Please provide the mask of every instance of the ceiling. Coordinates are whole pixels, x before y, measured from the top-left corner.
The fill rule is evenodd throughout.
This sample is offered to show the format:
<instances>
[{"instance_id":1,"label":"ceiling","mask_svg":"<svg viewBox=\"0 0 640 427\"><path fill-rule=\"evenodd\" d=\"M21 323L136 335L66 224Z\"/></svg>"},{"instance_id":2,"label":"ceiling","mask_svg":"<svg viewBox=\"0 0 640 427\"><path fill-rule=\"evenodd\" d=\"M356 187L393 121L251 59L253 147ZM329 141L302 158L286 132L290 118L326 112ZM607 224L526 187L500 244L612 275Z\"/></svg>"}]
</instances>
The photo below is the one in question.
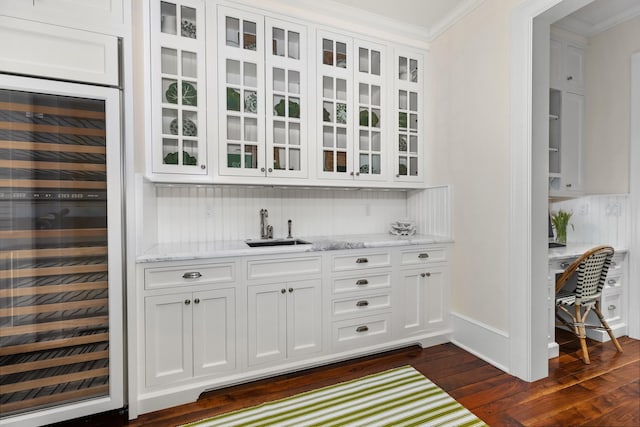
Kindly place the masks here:
<instances>
[{"instance_id":1,"label":"ceiling","mask_svg":"<svg viewBox=\"0 0 640 427\"><path fill-rule=\"evenodd\" d=\"M352 8L364 10L370 13L391 18L397 21L411 25L421 30L432 40L445 31L477 6L485 0L329 0L335 3L339 3ZM640 0L596 0L588 5L554 24L559 27L587 37L592 36L640 14Z\"/></svg>"},{"instance_id":2,"label":"ceiling","mask_svg":"<svg viewBox=\"0 0 640 427\"><path fill-rule=\"evenodd\" d=\"M333 2L343 4L352 8L360 9L378 15L394 19L400 22L414 26L422 31L431 39L443 32L484 0L359 0L333 0Z\"/></svg>"},{"instance_id":3,"label":"ceiling","mask_svg":"<svg viewBox=\"0 0 640 427\"><path fill-rule=\"evenodd\" d=\"M554 25L564 29L581 35L588 38L617 25L640 14L640 0L596 0L568 16L554 23Z\"/></svg>"}]
</instances>

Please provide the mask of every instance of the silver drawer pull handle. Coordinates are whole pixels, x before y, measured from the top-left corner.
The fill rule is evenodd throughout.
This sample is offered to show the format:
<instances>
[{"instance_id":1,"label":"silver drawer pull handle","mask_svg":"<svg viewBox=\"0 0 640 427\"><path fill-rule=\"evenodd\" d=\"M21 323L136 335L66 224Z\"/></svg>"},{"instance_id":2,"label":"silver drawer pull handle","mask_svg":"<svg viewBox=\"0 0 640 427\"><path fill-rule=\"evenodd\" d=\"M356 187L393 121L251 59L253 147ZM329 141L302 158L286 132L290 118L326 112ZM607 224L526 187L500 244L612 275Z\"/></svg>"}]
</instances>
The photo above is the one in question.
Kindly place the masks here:
<instances>
[{"instance_id":1,"label":"silver drawer pull handle","mask_svg":"<svg viewBox=\"0 0 640 427\"><path fill-rule=\"evenodd\" d=\"M365 307L369 305L368 301L364 300L360 301L359 300L356 304L357 307Z\"/></svg>"},{"instance_id":2,"label":"silver drawer pull handle","mask_svg":"<svg viewBox=\"0 0 640 427\"><path fill-rule=\"evenodd\" d=\"M608 308L608 310L615 310L616 308L616 306L614 305L609 305Z\"/></svg>"},{"instance_id":3,"label":"silver drawer pull handle","mask_svg":"<svg viewBox=\"0 0 640 427\"><path fill-rule=\"evenodd\" d=\"M614 279L609 279L608 282L608 284L615 284L616 282L616 280Z\"/></svg>"},{"instance_id":4,"label":"silver drawer pull handle","mask_svg":"<svg viewBox=\"0 0 640 427\"><path fill-rule=\"evenodd\" d=\"M368 326L359 326L358 328L357 326L356 332L367 332L369 330Z\"/></svg>"},{"instance_id":5,"label":"silver drawer pull handle","mask_svg":"<svg viewBox=\"0 0 640 427\"><path fill-rule=\"evenodd\" d=\"M185 272L182 277L186 279L194 279L202 277L202 274L199 272Z\"/></svg>"},{"instance_id":6,"label":"silver drawer pull handle","mask_svg":"<svg viewBox=\"0 0 640 427\"><path fill-rule=\"evenodd\" d=\"M418 255L419 260L420 259L424 259L429 258L429 254L427 253L422 253Z\"/></svg>"},{"instance_id":7,"label":"silver drawer pull handle","mask_svg":"<svg viewBox=\"0 0 640 427\"><path fill-rule=\"evenodd\" d=\"M368 263L368 259L366 258L358 258L356 261L356 263L360 264L361 263Z\"/></svg>"},{"instance_id":8,"label":"silver drawer pull handle","mask_svg":"<svg viewBox=\"0 0 640 427\"><path fill-rule=\"evenodd\" d=\"M365 285L369 284L368 283L368 280L364 279L360 279L356 281L356 285L360 286Z\"/></svg>"},{"instance_id":9,"label":"silver drawer pull handle","mask_svg":"<svg viewBox=\"0 0 640 427\"><path fill-rule=\"evenodd\" d=\"M566 268L571 264L567 262L565 262L561 263L560 267L564 269Z\"/></svg>"}]
</instances>

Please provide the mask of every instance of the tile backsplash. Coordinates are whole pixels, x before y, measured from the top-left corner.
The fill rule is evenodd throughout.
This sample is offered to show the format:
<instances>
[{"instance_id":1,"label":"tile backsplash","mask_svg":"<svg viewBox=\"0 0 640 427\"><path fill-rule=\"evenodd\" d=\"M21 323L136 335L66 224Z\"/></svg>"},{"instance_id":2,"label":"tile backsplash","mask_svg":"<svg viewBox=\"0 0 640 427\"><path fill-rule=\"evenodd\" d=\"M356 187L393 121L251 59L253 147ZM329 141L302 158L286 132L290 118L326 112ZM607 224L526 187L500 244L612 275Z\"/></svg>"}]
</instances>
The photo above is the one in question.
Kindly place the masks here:
<instances>
[{"instance_id":1,"label":"tile backsplash","mask_svg":"<svg viewBox=\"0 0 640 427\"><path fill-rule=\"evenodd\" d=\"M630 232L630 213L629 196L625 193L615 195L591 195L573 199L555 202L550 204L550 212L561 210L573 212L570 222L574 228L568 227L567 242L589 242L597 244L609 244L619 247L628 247Z\"/></svg>"}]
</instances>

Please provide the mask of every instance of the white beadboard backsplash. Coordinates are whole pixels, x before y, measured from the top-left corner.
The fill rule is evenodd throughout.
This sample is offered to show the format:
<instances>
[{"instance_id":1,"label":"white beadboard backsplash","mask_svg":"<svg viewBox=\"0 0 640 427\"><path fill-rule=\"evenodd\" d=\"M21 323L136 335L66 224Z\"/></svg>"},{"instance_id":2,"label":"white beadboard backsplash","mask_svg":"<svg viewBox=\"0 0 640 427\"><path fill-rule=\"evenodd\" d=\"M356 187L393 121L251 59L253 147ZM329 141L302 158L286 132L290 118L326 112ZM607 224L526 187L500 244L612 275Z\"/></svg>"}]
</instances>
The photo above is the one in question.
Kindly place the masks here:
<instances>
[{"instance_id":1,"label":"white beadboard backsplash","mask_svg":"<svg viewBox=\"0 0 640 427\"><path fill-rule=\"evenodd\" d=\"M292 219L293 229L292 234L296 237L330 235L350 235L388 232L390 223L399 219L408 218L415 219L419 233L450 236L449 187L437 187L416 191L295 188L165 185L154 185L155 203L145 202L144 214L150 221L143 224L145 237L143 247L149 247L149 243L192 242L219 240L239 240L260 237L260 209L266 208L269 212L268 223L274 227L274 237L287 237L287 219ZM149 195L143 198L148 201Z\"/></svg>"},{"instance_id":2,"label":"white beadboard backsplash","mask_svg":"<svg viewBox=\"0 0 640 427\"><path fill-rule=\"evenodd\" d=\"M567 227L567 242L589 242L597 244L609 244L620 247L628 247L630 232L630 211L629 198L627 194L619 194L617 195L591 195L578 198L551 203L549 209L553 212L560 210L573 212L570 222L575 228Z\"/></svg>"}]
</instances>

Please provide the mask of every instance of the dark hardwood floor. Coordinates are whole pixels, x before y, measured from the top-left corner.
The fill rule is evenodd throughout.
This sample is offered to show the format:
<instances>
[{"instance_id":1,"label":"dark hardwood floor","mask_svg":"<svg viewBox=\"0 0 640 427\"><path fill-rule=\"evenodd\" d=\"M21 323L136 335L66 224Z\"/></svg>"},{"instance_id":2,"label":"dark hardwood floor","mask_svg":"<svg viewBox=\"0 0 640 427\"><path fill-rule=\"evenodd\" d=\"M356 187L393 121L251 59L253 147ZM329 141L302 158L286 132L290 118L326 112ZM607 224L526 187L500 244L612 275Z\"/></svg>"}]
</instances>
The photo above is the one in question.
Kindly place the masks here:
<instances>
[{"instance_id":1,"label":"dark hardwood floor","mask_svg":"<svg viewBox=\"0 0 640 427\"><path fill-rule=\"evenodd\" d=\"M612 343L588 342L592 364L586 366L579 357L579 343L573 336L557 329L557 340L560 345L560 356L549 361L549 377L532 383L527 383L505 373L452 344L445 344L425 349L413 347L299 372L205 393L197 402L143 415L129 423L120 413L105 414L62 424L66 427L87 426L172 426L235 410L404 365L412 365L492 427L505 426L640 426L640 341L624 337L619 340L625 352L617 353Z\"/></svg>"}]
</instances>

